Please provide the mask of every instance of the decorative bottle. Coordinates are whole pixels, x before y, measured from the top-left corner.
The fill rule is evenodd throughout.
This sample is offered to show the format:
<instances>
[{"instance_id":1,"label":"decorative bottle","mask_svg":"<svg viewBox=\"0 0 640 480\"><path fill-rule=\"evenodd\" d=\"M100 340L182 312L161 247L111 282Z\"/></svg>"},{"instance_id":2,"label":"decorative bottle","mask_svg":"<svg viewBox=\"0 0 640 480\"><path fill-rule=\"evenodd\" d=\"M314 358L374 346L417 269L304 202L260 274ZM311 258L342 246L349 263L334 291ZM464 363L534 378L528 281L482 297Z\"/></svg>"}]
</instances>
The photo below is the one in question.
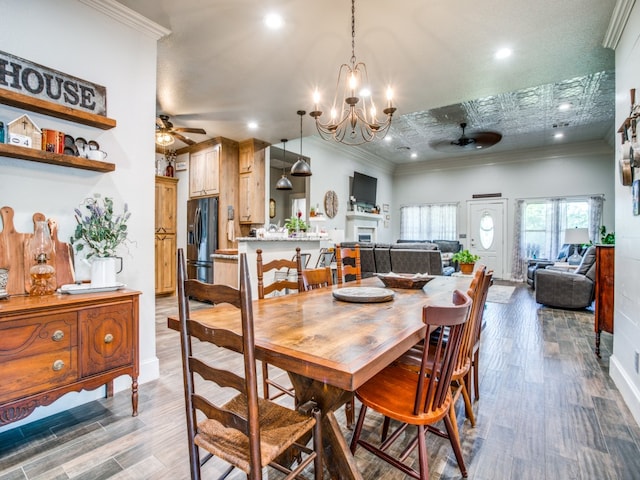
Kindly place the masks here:
<instances>
[{"instance_id":1,"label":"decorative bottle","mask_svg":"<svg viewBox=\"0 0 640 480\"><path fill-rule=\"evenodd\" d=\"M169 160L166 167L165 172L165 176L168 177L174 177L174 171L173 162L170 160Z\"/></svg>"},{"instance_id":2,"label":"decorative bottle","mask_svg":"<svg viewBox=\"0 0 640 480\"><path fill-rule=\"evenodd\" d=\"M56 288L55 275L55 269L50 263L53 246L49 229L46 221L36 221L34 233L27 246L28 252L28 257L31 262L31 266L29 270L31 281L30 295L35 296L49 295L54 293Z\"/></svg>"}]
</instances>

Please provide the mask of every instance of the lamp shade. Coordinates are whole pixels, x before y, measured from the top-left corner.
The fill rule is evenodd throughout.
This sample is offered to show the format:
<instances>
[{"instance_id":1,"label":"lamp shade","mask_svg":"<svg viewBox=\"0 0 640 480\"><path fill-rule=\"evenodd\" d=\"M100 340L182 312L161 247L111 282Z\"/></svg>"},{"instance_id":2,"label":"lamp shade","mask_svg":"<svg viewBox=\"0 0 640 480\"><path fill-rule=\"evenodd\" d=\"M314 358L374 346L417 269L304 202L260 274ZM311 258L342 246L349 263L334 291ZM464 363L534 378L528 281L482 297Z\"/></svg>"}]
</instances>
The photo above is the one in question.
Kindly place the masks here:
<instances>
[{"instance_id":1,"label":"lamp shade","mask_svg":"<svg viewBox=\"0 0 640 480\"><path fill-rule=\"evenodd\" d=\"M588 228L571 228L565 230L565 234L564 241L565 244L572 244L572 245L589 243L590 239L589 238Z\"/></svg>"}]
</instances>

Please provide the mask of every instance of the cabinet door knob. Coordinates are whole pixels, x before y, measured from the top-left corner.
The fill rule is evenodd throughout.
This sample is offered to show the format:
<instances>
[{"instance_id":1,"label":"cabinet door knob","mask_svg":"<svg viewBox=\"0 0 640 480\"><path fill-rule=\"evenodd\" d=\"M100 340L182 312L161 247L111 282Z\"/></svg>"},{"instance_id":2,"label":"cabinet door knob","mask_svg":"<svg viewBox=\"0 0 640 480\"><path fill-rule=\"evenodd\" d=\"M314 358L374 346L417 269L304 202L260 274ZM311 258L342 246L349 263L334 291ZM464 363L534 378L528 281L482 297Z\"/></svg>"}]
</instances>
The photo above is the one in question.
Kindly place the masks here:
<instances>
[{"instance_id":1,"label":"cabinet door knob","mask_svg":"<svg viewBox=\"0 0 640 480\"><path fill-rule=\"evenodd\" d=\"M64 337L64 332L61 330L56 330L51 337L53 341L57 342L61 341Z\"/></svg>"},{"instance_id":2,"label":"cabinet door knob","mask_svg":"<svg viewBox=\"0 0 640 480\"><path fill-rule=\"evenodd\" d=\"M54 371L59 371L64 368L65 365L63 360L57 359L59 360L54 361L52 368Z\"/></svg>"},{"instance_id":3,"label":"cabinet door knob","mask_svg":"<svg viewBox=\"0 0 640 480\"><path fill-rule=\"evenodd\" d=\"M111 333L105 335L104 340L105 343L108 344L112 343L114 339L114 337Z\"/></svg>"}]
</instances>

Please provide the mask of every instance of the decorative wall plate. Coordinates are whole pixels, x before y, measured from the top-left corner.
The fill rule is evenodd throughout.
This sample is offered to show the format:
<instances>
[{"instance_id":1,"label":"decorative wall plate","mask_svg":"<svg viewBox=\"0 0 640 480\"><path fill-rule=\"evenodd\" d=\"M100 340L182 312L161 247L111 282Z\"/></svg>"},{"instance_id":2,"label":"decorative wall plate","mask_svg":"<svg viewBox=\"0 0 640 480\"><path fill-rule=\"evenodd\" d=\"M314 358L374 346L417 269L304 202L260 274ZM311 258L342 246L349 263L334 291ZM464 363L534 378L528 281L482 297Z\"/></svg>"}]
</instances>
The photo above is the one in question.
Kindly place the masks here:
<instances>
[{"instance_id":1,"label":"decorative wall plate","mask_svg":"<svg viewBox=\"0 0 640 480\"><path fill-rule=\"evenodd\" d=\"M325 193L324 200L325 213L328 218L334 218L338 211L339 204L337 195L335 191L330 190Z\"/></svg>"}]
</instances>

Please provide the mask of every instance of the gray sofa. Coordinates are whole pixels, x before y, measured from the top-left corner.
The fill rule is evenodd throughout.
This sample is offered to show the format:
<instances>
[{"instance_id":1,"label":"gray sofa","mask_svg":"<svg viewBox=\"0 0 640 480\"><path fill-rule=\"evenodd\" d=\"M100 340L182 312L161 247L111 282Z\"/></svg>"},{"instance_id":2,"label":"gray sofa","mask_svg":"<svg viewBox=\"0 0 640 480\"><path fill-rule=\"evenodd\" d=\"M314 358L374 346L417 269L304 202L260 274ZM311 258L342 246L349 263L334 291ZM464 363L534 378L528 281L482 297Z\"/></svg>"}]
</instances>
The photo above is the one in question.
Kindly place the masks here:
<instances>
[{"instance_id":1,"label":"gray sofa","mask_svg":"<svg viewBox=\"0 0 640 480\"><path fill-rule=\"evenodd\" d=\"M379 273L387 273L392 271L396 273L428 273L432 275L443 275L443 265L441 253L436 244L419 243L382 244L360 243L360 256L362 276L366 278ZM340 246L349 247L355 245L355 242L343 242Z\"/></svg>"},{"instance_id":2,"label":"gray sofa","mask_svg":"<svg viewBox=\"0 0 640 480\"><path fill-rule=\"evenodd\" d=\"M570 272L555 270L551 267L545 268L538 268L535 272L535 291L536 302L553 307L572 309L578 309L590 306L594 300L595 288L595 274L596 270L595 259L596 246L591 246L586 251L580 264L575 272Z\"/></svg>"}]
</instances>

